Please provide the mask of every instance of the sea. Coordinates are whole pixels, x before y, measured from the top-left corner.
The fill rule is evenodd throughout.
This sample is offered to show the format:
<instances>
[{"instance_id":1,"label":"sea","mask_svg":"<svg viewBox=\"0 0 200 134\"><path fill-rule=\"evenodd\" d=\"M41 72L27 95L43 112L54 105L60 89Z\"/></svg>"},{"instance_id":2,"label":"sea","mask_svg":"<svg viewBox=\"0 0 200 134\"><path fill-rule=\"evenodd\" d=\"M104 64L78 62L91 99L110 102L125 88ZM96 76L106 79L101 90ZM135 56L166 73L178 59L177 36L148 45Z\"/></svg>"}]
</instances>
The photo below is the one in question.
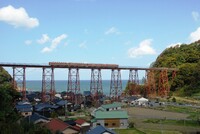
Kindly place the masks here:
<instances>
[{"instance_id":1,"label":"sea","mask_svg":"<svg viewBox=\"0 0 200 134\"><path fill-rule=\"evenodd\" d=\"M26 87L27 91L41 91L42 89L42 81L40 80L27 80L26 83ZM67 80L55 80L55 86L56 92L60 92L67 91ZM90 80L80 80L80 92L83 93L85 91L90 91ZM103 94L108 95L110 94L110 82L112 81L108 80L102 80L102 82ZM128 80L122 80L122 92L125 88Z\"/></svg>"}]
</instances>

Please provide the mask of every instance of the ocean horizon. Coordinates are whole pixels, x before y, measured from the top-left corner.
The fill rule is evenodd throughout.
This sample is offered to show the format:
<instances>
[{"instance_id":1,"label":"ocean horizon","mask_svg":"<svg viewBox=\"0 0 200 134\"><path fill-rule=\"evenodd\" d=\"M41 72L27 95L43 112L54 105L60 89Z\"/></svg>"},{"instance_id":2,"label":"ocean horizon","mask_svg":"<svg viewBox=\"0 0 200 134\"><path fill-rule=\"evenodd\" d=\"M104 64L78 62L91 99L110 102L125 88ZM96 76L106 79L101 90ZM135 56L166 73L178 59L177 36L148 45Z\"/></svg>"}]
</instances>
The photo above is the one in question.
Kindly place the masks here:
<instances>
[{"instance_id":1,"label":"ocean horizon","mask_svg":"<svg viewBox=\"0 0 200 134\"><path fill-rule=\"evenodd\" d=\"M27 91L42 91L42 80L27 80L26 83L26 87ZM60 92L67 91L67 82L69 81L65 80L55 80L55 88L56 92ZM90 80L80 80L80 92L83 93L85 91L90 91ZM102 84L103 92L105 95L109 95L110 93L110 81L112 80L102 80ZM122 80L122 92L125 88L128 80Z\"/></svg>"}]
</instances>

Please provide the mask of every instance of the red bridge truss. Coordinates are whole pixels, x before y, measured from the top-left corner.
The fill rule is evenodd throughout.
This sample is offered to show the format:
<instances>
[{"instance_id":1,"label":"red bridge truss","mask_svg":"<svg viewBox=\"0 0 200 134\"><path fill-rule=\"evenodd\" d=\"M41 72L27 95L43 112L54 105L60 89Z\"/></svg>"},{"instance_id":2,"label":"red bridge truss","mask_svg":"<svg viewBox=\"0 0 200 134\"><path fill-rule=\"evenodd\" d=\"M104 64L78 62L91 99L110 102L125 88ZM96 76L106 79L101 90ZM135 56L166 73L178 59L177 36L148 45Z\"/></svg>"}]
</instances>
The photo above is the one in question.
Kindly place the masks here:
<instances>
[{"instance_id":1,"label":"red bridge truss","mask_svg":"<svg viewBox=\"0 0 200 134\"><path fill-rule=\"evenodd\" d=\"M167 96L170 90L170 87L168 81L168 75L171 74L173 75L170 78L174 79L178 70L179 69L173 68L145 68L126 66L120 66L116 64L100 64L82 63L60 62L49 62L49 64L28 64L26 63L22 64L16 63L0 63L0 66L7 67L12 67L13 71L13 85L16 89L17 87L22 91L23 99L26 99L26 71L25 73L26 68L42 68L43 71L42 76L42 89L41 95L42 101L47 101L46 95L49 95L51 101L54 99L56 91L55 86L54 73L54 69L59 68L69 68L68 79L68 85L66 90L67 92L68 99L72 102L77 104L81 102L80 85L79 70L82 69L91 69L91 75L90 90L94 101L98 101L103 95L102 79L101 74L101 70L104 69L111 70L110 94L110 97L114 100L119 100L122 92L121 70L129 70L129 82L135 84L132 94L138 94L137 86L140 85L138 71L146 71L145 85L146 89L145 89L148 96L157 94L161 96ZM158 83L155 78L155 77L159 77Z\"/></svg>"}]
</instances>

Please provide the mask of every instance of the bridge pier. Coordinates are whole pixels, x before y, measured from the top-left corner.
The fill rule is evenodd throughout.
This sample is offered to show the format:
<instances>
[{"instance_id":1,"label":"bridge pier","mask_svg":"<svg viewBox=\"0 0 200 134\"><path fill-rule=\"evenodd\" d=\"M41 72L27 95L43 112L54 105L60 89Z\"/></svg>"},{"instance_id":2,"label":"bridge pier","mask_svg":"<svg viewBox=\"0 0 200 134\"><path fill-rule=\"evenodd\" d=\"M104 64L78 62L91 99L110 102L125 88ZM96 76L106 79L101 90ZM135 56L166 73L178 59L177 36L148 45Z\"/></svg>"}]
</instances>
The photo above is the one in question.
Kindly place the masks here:
<instances>
[{"instance_id":1,"label":"bridge pier","mask_svg":"<svg viewBox=\"0 0 200 134\"><path fill-rule=\"evenodd\" d=\"M80 82L79 73L79 69L77 68L69 68L68 79L67 95L68 97L69 95L69 99L72 103L79 104L81 100L79 99L81 99L80 88Z\"/></svg>"},{"instance_id":2,"label":"bridge pier","mask_svg":"<svg viewBox=\"0 0 200 134\"><path fill-rule=\"evenodd\" d=\"M42 82L42 101L45 102L47 101L46 98L47 100L46 96L47 94L50 95L50 100L52 101L55 97L55 92L56 94L55 88L54 73L54 68L47 68L43 67Z\"/></svg>"},{"instance_id":3,"label":"bridge pier","mask_svg":"<svg viewBox=\"0 0 200 134\"><path fill-rule=\"evenodd\" d=\"M146 87L145 91L146 89L146 93L148 97L155 97L156 95L156 87L155 74L155 70L146 70L146 82L145 83Z\"/></svg>"},{"instance_id":4,"label":"bridge pier","mask_svg":"<svg viewBox=\"0 0 200 134\"><path fill-rule=\"evenodd\" d=\"M22 99L25 100L26 100L26 80L25 69L27 68L23 67L13 67L13 85L14 89L18 89L18 87L21 92L22 94Z\"/></svg>"},{"instance_id":5,"label":"bridge pier","mask_svg":"<svg viewBox=\"0 0 200 134\"><path fill-rule=\"evenodd\" d=\"M101 69L91 69L91 78L90 87L90 91L95 102L95 103L103 96L102 81L101 73Z\"/></svg>"},{"instance_id":6,"label":"bridge pier","mask_svg":"<svg viewBox=\"0 0 200 134\"><path fill-rule=\"evenodd\" d=\"M130 87L128 88L130 88L132 92L130 93L133 95L135 95L139 93L137 87L139 85L139 81L138 70L134 70L130 69L129 72L129 83L131 83Z\"/></svg>"},{"instance_id":7,"label":"bridge pier","mask_svg":"<svg viewBox=\"0 0 200 134\"><path fill-rule=\"evenodd\" d=\"M170 89L168 81L168 72L165 68L165 70L161 70L160 72L159 81L158 93L161 97L168 96L168 95L170 91Z\"/></svg>"},{"instance_id":8,"label":"bridge pier","mask_svg":"<svg viewBox=\"0 0 200 134\"><path fill-rule=\"evenodd\" d=\"M110 95L111 99L115 100L119 100L121 95L122 89L121 73L120 69L112 69L111 76L110 91Z\"/></svg>"}]
</instances>

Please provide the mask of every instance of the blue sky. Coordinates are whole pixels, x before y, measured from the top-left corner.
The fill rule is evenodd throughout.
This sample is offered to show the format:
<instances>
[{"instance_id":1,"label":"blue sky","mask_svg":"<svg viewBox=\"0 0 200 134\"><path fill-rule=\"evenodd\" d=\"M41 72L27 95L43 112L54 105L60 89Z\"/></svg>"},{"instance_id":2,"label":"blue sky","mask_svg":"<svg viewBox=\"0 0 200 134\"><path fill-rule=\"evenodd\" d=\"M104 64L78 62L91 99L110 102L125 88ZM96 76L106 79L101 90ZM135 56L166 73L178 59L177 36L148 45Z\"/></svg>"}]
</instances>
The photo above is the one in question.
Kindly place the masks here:
<instances>
[{"instance_id":1,"label":"blue sky","mask_svg":"<svg viewBox=\"0 0 200 134\"><path fill-rule=\"evenodd\" d=\"M183 43L189 43L200 39L200 0L168 0L164 1L158 0L62 0L56 1L42 0L0 0L0 54L0 62L33 63L47 63L51 61L70 62L99 63L111 63L118 64L122 66L131 66L148 67L164 49L172 45ZM27 69L27 75L28 79L41 79L41 70L37 69ZM65 70L56 70L56 79L64 79L67 77L62 73L68 72ZM82 79L90 79L90 71L84 70L80 73ZM110 79L110 71L103 71L103 79ZM128 72L122 72L122 78L128 78Z\"/></svg>"}]
</instances>

